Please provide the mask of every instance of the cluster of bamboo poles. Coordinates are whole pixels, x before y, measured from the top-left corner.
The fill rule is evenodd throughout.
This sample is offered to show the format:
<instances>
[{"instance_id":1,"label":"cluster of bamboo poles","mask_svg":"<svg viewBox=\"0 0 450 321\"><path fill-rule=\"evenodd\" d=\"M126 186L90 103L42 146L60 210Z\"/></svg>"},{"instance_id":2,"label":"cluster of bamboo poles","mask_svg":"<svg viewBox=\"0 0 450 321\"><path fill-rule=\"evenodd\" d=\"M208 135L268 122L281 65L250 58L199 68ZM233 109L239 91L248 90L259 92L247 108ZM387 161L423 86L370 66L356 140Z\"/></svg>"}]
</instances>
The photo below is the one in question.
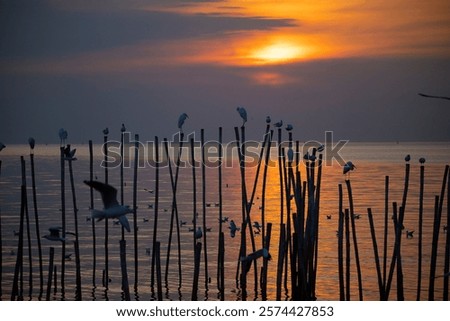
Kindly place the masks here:
<instances>
[{"instance_id":1,"label":"cluster of bamboo poles","mask_svg":"<svg viewBox=\"0 0 450 321\"><path fill-rule=\"evenodd\" d=\"M390 204L389 193L390 177L385 175L385 183L383 241L383 250L380 256L373 216L372 208L367 208L368 217L373 248L379 295L381 301L389 300L389 298L395 272L396 278L396 289L397 293L396 300L400 301L405 300L402 261L402 237L408 237L408 231L404 232L404 222L409 189L410 171L409 156L405 164L405 173L403 195L400 205L395 201ZM340 300L351 300L350 290L351 252L351 242L353 246L358 284L358 299L363 300L363 280L359 256L356 225L351 183L350 179L345 180L348 196L348 208L344 208L344 196L342 184L338 184L339 197L338 250L339 290ZM449 290L450 233L446 233L444 256L444 270L442 275L436 275L437 256L444 200L447 198L447 222L450 222L450 188L449 165L446 165L443 176L441 192L435 198L432 239L428 283L428 295L427 300L435 300L435 282L437 277L443 277L443 300L448 300ZM420 170L418 225L417 273L416 292L416 301L422 300L423 268L423 231L425 166L422 158ZM391 247L392 251L389 262L388 244L389 240L388 235L391 227L394 233L394 243ZM390 224L389 217L393 220ZM392 212L389 211L392 204Z\"/></svg>"},{"instance_id":2,"label":"cluster of bamboo poles","mask_svg":"<svg viewBox=\"0 0 450 321\"><path fill-rule=\"evenodd\" d=\"M261 293L261 299L266 301L270 255L261 255L270 251L273 224L279 224L279 236L277 248L278 258L269 268L276 269L276 300L281 300L283 289L294 300L315 300L319 244L319 218L322 171L322 154L319 146L308 151L305 157L301 157L299 141L294 141L289 128L287 144L282 143L282 127L276 127L277 142L271 124L267 123L259 153L253 185L249 187L245 161L247 151L246 126L234 128L239 163L241 190L241 215L239 252L236 259L236 285L243 300L248 298L248 274L253 265L254 293ZM207 229L205 135L203 128L201 134L201 157L197 159L194 139L185 142L184 132L180 132L178 150L172 162L167 138L162 143L164 155L160 155L160 139L156 136L154 142L154 164L155 176L151 254L150 286L155 299L163 301L163 286L174 280L174 276L170 274L172 244L176 236L179 288L183 283L180 223L177 200L180 166L184 143L189 143L189 157L192 170L192 231L194 266L191 300L197 300L203 258L204 288L208 289L212 283L209 271L209 259L206 233ZM40 299L50 300L52 289L55 295L58 287L64 299L66 247L71 246L67 238L68 233L74 235L73 247L75 255L76 283L75 300L82 300L82 286L78 231L78 211L72 162L76 160L75 151L61 138L60 155L61 229L61 264L55 263L55 247L49 247L49 263L46 285L44 281L43 253L41 244L34 164L34 140L30 147L30 158L33 204L39 261ZM401 238L408 191L410 168L407 162L403 198L399 208L394 201L392 208L395 239L391 261L388 267L388 256L389 176L386 176L384 242L382 267L380 261L371 208L367 209L371 232L381 300L388 300L394 273L396 270L397 290L397 300L404 300L401 249ZM346 179L349 207L344 209L343 187L339 184L338 258L340 300L350 300L351 233L358 279L359 299L363 300L362 278L358 247L351 182ZM31 226L28 208L25 158L21 157L22 174L19 234L11 300L22 300L24 296L24 248L28 249L29 281L29 297L32 297L32 261ZM218 169L219 221L216 281L220 301L225 299L225 239L222 194L223 170L222 127L218 134ZM279 222L267 222L265 217L266 207L266 191L271 149L276 142L280 198ZM139 258L137 189L140 150L139 135L135 135L132 198L134 266L134 289L137 294L139 275ZM172 195L169 234L163 235L158 234L161 164L163 157L167 161ZM445 170L441 193L436 199L429 283L429 300L434 300L434 283L436 276L437 248L446 184L450 184L447 165ZM119 245L123 300L130 300L126 246L126 236L123 226ZM417 300L421 300L422 231L424 169L423 163L420 169L419 239ZM102 287L109 289L109 250L110 244L108 219L104 221L104 267L102 271ZM99 224L92 218L92 285L97 286L97 229ZM66 177L66 168L69 175L75 233L67 232ZM110 174L108 166L108 132L105 128L103 147L104 182L108 184ZM94 158L93 143L89 140L89 164L90 180L94 180ZM124 161L120 165L120 203L124 206ZM254 200L261 183L261 211L256 214L252 212ZM256 242L252 222L261 219L261 245ZM445 264L445 271L449 271L449 233L447 233ZM122 125L120 152L123 161L125 129ZM445 276L444 299L448 299L448 276ZM94 190L90 188L90 208L94 209ZM166 245L167 251L164 265L161 244ZM306 177L302 178L301 169L302 161L305 165ZM201 186L201 201L197 200L197 188ZM2 293L2 270L0 270L0 297ZM198 167L201 172L201 183L197 183ZM447 210L449 207L449 187L447 187ZM262 257L262 266L258 269L258 259ZM1 218L0 214L0 247L1 251ZM203 231L202 236L197 233L199 229Z\"/></svg>"}]
</instances>

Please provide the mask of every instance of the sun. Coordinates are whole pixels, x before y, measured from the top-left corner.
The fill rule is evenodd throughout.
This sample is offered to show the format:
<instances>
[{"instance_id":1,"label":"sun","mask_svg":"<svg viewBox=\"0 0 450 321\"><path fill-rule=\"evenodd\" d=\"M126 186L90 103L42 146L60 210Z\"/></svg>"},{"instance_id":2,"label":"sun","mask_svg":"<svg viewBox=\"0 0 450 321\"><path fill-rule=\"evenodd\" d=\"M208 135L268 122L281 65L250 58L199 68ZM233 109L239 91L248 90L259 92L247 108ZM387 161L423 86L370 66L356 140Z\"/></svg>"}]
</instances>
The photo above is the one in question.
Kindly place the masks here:
<instances>
[{"instance_id":1,"label":"sun","mask_svg":"<svg viewBox=\"0 0 450 321\"><path fill-rule=\"evenodd\" d=\"M259 63L263 64L280 63L284 63L299 59L304 56L304 52L303 48L297 45L290 43L284 42L279 43L275 43L261 47L255 50L250 56Z\"/></svg>"}]
</instances>

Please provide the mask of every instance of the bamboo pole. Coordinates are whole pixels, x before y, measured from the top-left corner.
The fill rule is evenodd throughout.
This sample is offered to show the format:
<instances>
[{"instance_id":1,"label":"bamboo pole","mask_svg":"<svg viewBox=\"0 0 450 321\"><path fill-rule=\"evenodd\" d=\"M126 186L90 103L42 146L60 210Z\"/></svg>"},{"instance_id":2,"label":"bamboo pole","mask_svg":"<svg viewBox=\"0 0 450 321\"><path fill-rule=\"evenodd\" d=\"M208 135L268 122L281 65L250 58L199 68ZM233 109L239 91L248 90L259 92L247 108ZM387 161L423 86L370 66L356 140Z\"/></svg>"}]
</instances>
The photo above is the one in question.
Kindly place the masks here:
<instances>
[{"instance_id":1,"label":"bamboo pole","mask_svg":"<svg viewBox=\"0 0 450 321\"><path fill-rule=\"evenodd\" d=\"M92 278L92 283L95 288L96 284L96 264L97 260L96 255L96 238L95 223L95 219L91 218L92 240L93 244L92 245L93 256L92 265L93 265L92 270L93 271ZM90 169L89 173L90 181L94 180L93 165L93 144L92 140L89 140L89 169ZM89 209L93 209L94 207L94 192L92 187L90 187L90 204Z\"/></svg>"},{"instance_id":2,"label":"bamboo pole","mask_svg":"<svg viewBox=\"0 0 450 321\"><path fill-rule=\"evenodd\" d=\"M345 209L344 215L345 225L345 244L346 270L346 292L345 290L346 297L346 301L350 301L351 296L350 293L350 283L351 285L350 276L350 259L351 261L350 254L350 225L349 210Z\"/></svg>"},{"instance_id":3,"label":"bamboo pole","mask_svg":"<svg viewBox=\"0 0 450 321\"><path fill-rule=\"evenodd\" d=\"M261 275L261 286L262 300L267 300L267 281L268 267L268 263L269 259L265 258L263 260L263 265ZM267 249L269 251L270 247L271 235L272 227L272 223L267 223L267 233L265 236L263 248Z\"/></svg>"},{"instance_id":4,"label":"bamboo pole","mask_svg":"<svg viewBox=\"0 0 450 321\"><path fill-rule=\"evenodd\" d=\"M103 278L102 277L103 282L103 286L107 289L109 289L109 233L109 223L108 225L109 218L104 218L105 225L104 248L104 254L105 264ZM108 172L108 137L104 130L104 142L103 146L104 162L104 176L105 184L108 184L109 173Z\"/></svg>"},{"instance_id":5,"label":"bamboo pole","mask_svg":"<svg viewBox=\"0 0 450 321\"><path fill-rule=\"evenodd\" d=\"M419 214L418 223L419 227L418 234L418 262L417 285L417 290L416 301L420 301L421 297L422 279L422 255L423 247L422 243L423 237L423 208L424 186L424 166L425 165L421 164L420 168L419 203L419 211L418 216Z\"/></svg>"},{"instance_id":6,"label":"bamboo pole","mask_svg":"<svg viewBox=\"0 0 450 321\"><path fill-rule=\"evenodd\" d=\"M54 263L54 247L50 247L49 258L48 276L47 283L46 296L46 300L48 301L50 300L52 281L53 273L54 267L53 269Z\"/></svg>"},{"instance_id":7,"label":"bamboo pole","mask_svg":"<svg viewBox=\"0 0 450 321\"><path fill-rule=\"evenodd\" d=\"M28 207L28 199L26 191L23 200L24 202L25 218L27 237L28 258L29 268L28 280L29 288L29 298L31 299L32 295L33 285L33 276L32 253L31 238L30 221ZM24 187L25 185L25 190L27 189L26 180L26 172L25 161L23 156L21 156L22 170L22 183Z\"/></svg>"},{"instance_id":8,"label":"bamboo pole","mask_svg":"<svg viewBox=\"0 0 450 321\"><path fill-rule=\"evenodd\" d=\"M222 127L219 127L218 150L218 183L219 205L219 238L218 249L217 276L217 281L220 299L222 301L225 299L224 294L224 272L225 248L224 244L223 221L223 212L222 181L222 166L223 162Z\"/></svg>"},{"instance_id":9,"label":"bamboo pole","mask_svg":"<svg viewBox=\"0 0 450 321\"><path fill-rule=\"evenodd\" d=\"M208 289L209 278L208 271L208 265L207 242L207 237L206 214L206 170L205 161L206 163L205 156L205 146L204 129L201 129L201 160L202 182L202 211L203 233L203 245L204 259L205 273L204 271L205 279L205 288Z\"/></svg>"},{"instance_id":10,"label":"bamboo pole","mask_svg":"<svg viewBox=\"0 0 450 321\"><path fill-rule=\"evenodd\" d=\"M201 242L197 242L195 246L194 251L194 273L192 290L191 301L197 301L198 299L198 285L200 268L201 250L202 246Z\"/></svg>"},{"instance_id":11,"label":"bamboo pole","mask_svg":"<svg viewBox=\"0 0 450 321\"><path fill-rule=\"evenodd\" d=\"M128 279L127 267L126 258L126 240L123 239L119 241L120 249L120 260L121 264L122 284L122 289L124 296L125 301L130 301L130 295Z\"/></svg>"},{"instance_id":12,"label":"bamboo pole","mask_svg":"<svg viewBox=\"0 0 450 321\"><path fill-rule=\"evenodd\" d=\"M61 289L62 295L64 298L65 288L65 266L66 244L66 216L65 193L65 162L64 158L65 156L64 152L65 148L62 146L60 149L60 153L61 179L60 183L61 203L62 230L62 244L61 267Z\"/></svg>"},{"instance_id":13,"label":"bamboo pole","mask_svg":"<svg viewBox=\"0 0 450 321\"><path fill-rule=\"evenodd\" d=\"M159 166L160 162L159 155L159 140L158 136L155 136L154 148L155 150L155 191L154 214L153 239L152 243L152 247L151 272L151 280L150 284L152 289L154 288L155 276L156 254L157 232L158 228L159 208L159 183L160 170Z\"/></svg>"},{"instance_id":14,"label":"bamboo pole","mask_svg":"<svg viewBox=\"0 0 450 321\"><path fill-rule=\"evenodd\" d=\"M343 195L342 184L338 184L339 197L338 208L339 206L338 233L338 268L340 301L345 301L344 273L343 256L343 249L344 227L344 223L343 200Z\"/></svg>"},{"instance_id":15,"label":"bamboo pole","mask_svg":"<svg viewBox=\"0 0 450 321\"><path fill-rule=\"evenodd\" d=\"M161 264L161 257L160 246L160 242L156 242L156 246L155 247L156 251L155 255L156 261L156 266L157 286L157 297L159 301L162 301L162 283Z\"/></svg>"},{"instance_id":16,"label":"bamboo pole","mask_svg":"<svg viewBox=\"0 0 450 321\"><path fill-rule=\"evenodd\" d=\"M448 301L449 297L449 285L450 255L450 234L448 231L446 235L444 262L444 270L443 291L443 299L444 301ZM447 226L449 226L450 224L450 177L449 175L447 182Z\"/></svg>"},{"instance_id":17,"label":"bamboo pole","mask_svg":"<svg viewBox=\"0 0 450 321\"><path fill-rule=\"evenodd\" d=\"M372 212L371 208L367 209L371 235L374 253L375 263L377 273L377 277L379 290L380 300L383 301L385 297L384 292L384 288L383 284L381 268L380 263L377 243L375 229L374 225Z\"/></svg>"},{"instance_id":18,"label":"bamboo pole","mask_svg":"<svg viewBox=\"0 0 450 321\"><path fill-rule=\"evenodd\" d=\"M34 145L30 150L30 159L31 173L32 185L33 205L35 217L35 222L36 238L38 251L39 267L40 292L39 297L40 298L42 297L43 291L44 282L43 269L42 250L40 233L39 220L38 208L37 203L36 180L35 174L34 153ZM0 291L0 297L1 295L1 289ZM1 239L1 233L0 236ZM1 259L0 262L1 265ZM1 278L0 281L1 284ZM1 224L0 227L1 229Z\"/></svg>"},{"instance_id":19,"label":"bamboo pole","mask_svg":"<svg viewBox=\"0 0 450 321\"><path fill-rule=\"evenodd\" d=\"M21 190L21 206L20 213L19 234L19 238L17 250L16 262L14 272L13 281L13 285L11 293L11 301L18 300L23 300L23 282L22 278L23 266L23 230L25 211L25 198L26 190L24 185L22 183ZM20 287L18 286L20 281Z\"/></svg>"},{"instance_id":20,"label":"bamboo pole","mask_svg":"<svg viewBox=\"0 0 450 321\"><path fill-rule=\"evenodd\" d=\"M388 253L387 255L388 241L388 232L389 202L389 176L385 176L385 208L384 215L385 213L384 220L384 234L383 255L383 288L386 289L387 283L386 285L387 279L387 259Z\"/></svg>"},{"instance_id":21,"label":"bamboo pole","mask_svg":"<svg viewBox=\"0 0 450 321\"><path fill-rule=\"evenodd\" d=\"M435 216L433 228L433 240L431 252L430 267L430 272L429 293L428 300L433 302L434 298L434 292L435 280L436 266L438 245L441 220L443 204L445 193L445 187L446 187L449 170L449 165L446 165L444 173L443 178L442 186L440 196L436 196L435 201L439 203L435 203L435 207L437 206L435 212Z\"/></svg>"},{"instance_id":22,"label":"bamboo pole","mask_svg":"<svg viewBox=\"0 0 450 321\"><path fill-rule=\"evenodd\" d=\"M352 236L355 254L355 258L357 271L358 284L359 294L359 300L361 301L363 300L362 281L361 267L360 264L358 247L356 231L356 226L355 222L353 201L351 185L349 178L348 180L347 178L346 183L348 192L349 202L350 212L350 216L352 231Z\"/></svg>"},{"instance_id":23,"label":"bamboo pole","mask_svg":"<svg viewBox=\"0 0 450 321\"><path fill-rule=\"evenodd\" d=\"M139 158L139 135L135 134L134 166L133 187L133 215L134 225L133 223L134 229L133 228L134 236L134 263L135 277L134 288L137 289L138 285L138 281L139 271L138 267L139 263L138 258L138 241L137 210L137 181Z\"/></svg>"}]
</instances>

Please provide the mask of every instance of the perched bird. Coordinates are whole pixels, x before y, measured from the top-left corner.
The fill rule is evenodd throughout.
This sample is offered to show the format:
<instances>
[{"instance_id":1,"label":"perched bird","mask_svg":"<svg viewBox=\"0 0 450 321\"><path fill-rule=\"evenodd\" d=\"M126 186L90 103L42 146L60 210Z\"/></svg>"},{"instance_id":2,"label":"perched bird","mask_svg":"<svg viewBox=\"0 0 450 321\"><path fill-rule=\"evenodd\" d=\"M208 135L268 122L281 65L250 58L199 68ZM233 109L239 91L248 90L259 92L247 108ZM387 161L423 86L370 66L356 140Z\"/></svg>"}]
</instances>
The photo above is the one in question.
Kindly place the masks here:
<instances>
[{"instance_id":1,"label":"perched bird","mask_svg":"<svg viewBox=\"0 0 450 321\"><path fill-rule=\"evenodd\" d=\"M318 152L323 152L325 148L325 145L321 144L317 149Z\"/></svg>"},{"instance_id":2,"label":"perched bird","mask_svg":"<svg viewBox=\"0 0 450 321\"><path fill-rule=\"evenodd\" d=\"M420 164L424 164L426 160L425 161L425 157L424 159L423 157L419 159Z\"/></svg>"},{"instance_id":3,"label":"perched bird","mask_svg":"<svg viewBox=\"0 0 450 321\"><path fill-rule=\"evenodd\" d=\"M103 131L103 133L105 136L109 134L109 130L107 126Z\"/></svg>"},{"instance_id":4,"label":"perched bird","mask_svg":"<svg viewBox=\"0 0 450 321\"><path fill-rule=\"evenodd\" d=\"M268 116L266 118L266 122L268 125L271 121L271 118L272 117Z\"/></svg>"},{"instance_id":5,"label":"perched bird","mask_svg":"<svg viewBox=\"0 0 450 321\"><path fill-rule=\"evenodd\" d=\"M6 145L1 142L0 143L0 151L4 149L6 146Z\"/></svg>"},{"instance_id":6,"label":"perched bird","mask_svg":"<svg viewBox=\"0 0 450 321\"><path fill-rule=\"evenodd\" d=\"M290 124L287 124L286 129L287 131L291 131L293 128L294 127Z\"/></svg>"},{"instance_id":7,"label":"perched bird","mask_svg":"<svg viewBox=\"0 0 450 321\"><path fill-rule=\"evenodd\" d=\"M181 132L182 132L182 128L184 123L187 118L189 118L187 114L186 113L182 113L179 117L178 120L178 127Z\"/></svg>"},{"instance_id":8,"label":"perched bird","mask_svg":"<svg viewBox=\"0 0 450 321\"><path fill-rule=\"evenodd\" d=\"M232 221L231 219L229 228L230 230L230 234L233 239L235 236L236 231L238 231L241 229L239 228L238 228L233 220Z\"/></svg>"},{"instance_id":9,"label":"perched bird","mask_svg":"<svg viewBox=\"0 0 450 321\"><path fill-rule=\"evenodd\" d=\"M126 127L125 127L124 123L122 123L121 130L122 133L126 131Z\"/></svg>"},{"instance_id":10,"label":"perched bird","mask_svg":"<svg viewBox=\"0 0 450 321\"><path fill-rule=\"evenodd\" d=\"M405 156L405 162L409 162L411 158L411 157L409 154Z\"/></svg>"},{"instance_id":11,"label":"perched bird","mask_svg":"<svg viewBox=\"0 0 450 321\"><path fill-rule=\"evenodd\" d=\"M67 160L75 161L77 159L74 157L77 149L73 149L71 150L69 145L67 145L67 146L64 150L64 159Z\"/></svg>"},{"instance_id":12,"label":"perched bird","mask_svg":"<svg viewBox=\"0 0 450 321\"><path fill-rule=\"evenodd\" d=\"M281 120L273 125L276 126L274 127L281 128L283 124L283 121Z\"/></svg>"},{"instance_id":13,"label":"perched bird","mask_svg":"<svg viewBox=\"0 0 450 321\"><path fill-rule=\"evenodd\" d=\"M44 238L51 241L60 241L62 242L66 240L60 236L61 227L51 227L47 230L49 230L50 234L44 235L43 238Z\"/></svg>"},{"instance_id":14,"label":"perched bird","mask_svg":"<svg viewBox=\"0 0 450 321\"><path fill-rule=\"evenodd\" d=\"M344 165L343 170L343 174L347 174L348 172L353 170L357 168L356 167L351 161L349 161Z\"/></svg>"},{"instance_id":15,"label":"perched bird","mask_svg":"<svg viewBox=\"0 0 450 321\"><path fill-rule=\"evenodd\" d=\"M407 230L406 233L406 237L408 238L412 238L413 236L414 230L410 231Z\"/></svg>"},{"instance_id":16,"label":"perched bird","mask_svg":"<svg viewBox=\"0 0 450 321\"><path fill-rule=\"evenodd\" d=\"M241 257L240 260L242 263L246 273L250 270L251 265L253 261L257 260L259 258L263 257L264 259L271 260L271 256L267 249L266 248L262 248L262 249L256 251L244 257Z\"/></svg>"},{"instance_id":17,"label":"perched bird","mask_svg":"<svg viewBox=\"0 0 450 321\"><path fill-rule=\"evenodd\" d=\"M30 148L31 149L33 150L35 146L35 139L33 137L29 137L28 141Z\"/></svg>"},{"instance_id":18,"label":"perched bird","mask_svg":"<svg viewBox=\"0 0 450 321\"><path fill-rule=\"evenodd\" d=\"M63 128L60 128L59 131L59 136L61 144L61 145L65 144L66 138L67 140L68 135L67 131Z\"/></svg>"},{"instance_id":19,"label":"perched bird","mask_svg":"<svg viewBox=\"0 0 450 321\"><path fill-rule=\"evenodd\" d=\"M240 116L243 120L243 122L242 126L244 126L247 121L247 113L245 108L243 107L237 107L237 110Z\"/></svg>"},{"instance_id":20,"label":"perched bird","mask_svg":"<svg viewBox=\"0 0 450 321\"><path fill-rule=\"evenodd\" d=\"M201 227L198 227L196 231L195 232L195 238L198 239L202 238L203 235Z\"/></svg>"},{"instance_id":21,"label":"perched bird","mask_svg":"<svg viewBox=\"0 0 450 321\"><path fill-rule=\"evenodd\" d=\"M130 226L126 214L134 211L127 206L120 205L117 200L117 189L110 185L101 182L95 181L84 181L85 184L91 187L100 192L104 206L104 210L98 210L92 209L92 218L96 218L98 222L99 221L105 218L117 218L124 228L130 233Z\"/></svg>"}]
</instances>

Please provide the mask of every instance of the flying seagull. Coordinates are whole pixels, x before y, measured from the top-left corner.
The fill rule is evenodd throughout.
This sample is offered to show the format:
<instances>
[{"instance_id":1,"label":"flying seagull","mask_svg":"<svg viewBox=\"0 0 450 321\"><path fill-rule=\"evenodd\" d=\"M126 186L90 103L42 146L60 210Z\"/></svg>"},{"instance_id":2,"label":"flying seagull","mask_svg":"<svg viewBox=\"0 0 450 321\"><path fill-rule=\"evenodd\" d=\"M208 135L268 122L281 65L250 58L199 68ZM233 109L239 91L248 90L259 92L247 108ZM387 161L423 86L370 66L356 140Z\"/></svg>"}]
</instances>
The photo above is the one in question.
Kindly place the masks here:
<instances>
[{"instance_id":1,"label":"flying seagull","mask_svg":"<svg viewBox=\"0 0 450 321\"><path fill-rule=\"evenodd\" d=\"M60 241L62 242L66 240L60 236L60 230L63 228L59 227L51 227L48 229L50 233L51 234L45 235L42 237L44 238L51 241Z\"/></svg>"},{"instance_id":2,"label":"flying seagull","mask_svg":"<svg viewBox=\"0 0 450 321\"><path fill-rule=\"evenodd\" d=\"M101 182L95 181L84 181L84 183L91 187L100 192L104 206L104 210L98 210L92 209L92 218L96 218L98 222L99 221L106 218L117 218L124 228L130 233L130 226L126 214L134 211L127 206L120 205L117 200L117 189L110 185Z\"/></svg>"},{"instance_id":3,"label":"flying seagull","mask_svg":"<svg viewBox=\"0 0 450 321\"><path fill-rule=\"evenodd\" d=\"M237 107L237 110L240 116L243 120L243 122L242 126L244 126L247 121L247 113L244 107Z\"/></svg>"},{"instance_id":4,"label":"flying seagull","mask_svg":"<svg viewBox=\"0 0 450 321\"><path fill-rule=\"evenodd\" d=\"M235 233L241 229L239 228L238 228L233 220L232 221L231 219L229 228L230 230L230 235L233 239L235 237Z\"/></svg>"},{"instance_id":5,"label":"flying seagull","mask_svg":"<svg viewBox=\"0 0 450 321\"><path fill-rule=\"evenodd\" d=\"M182 113L179 117L178 122L178 127L182 133L182 127L186 119L189 118L187 114L186 113Z\"/></svg>"},{"instance_id":6,"label":"flying seagull","mask_svg":"<svg viewBox=\"0 0 450 321\"><path fill-rule=\"evenodd\" d=\"M429 95L421 93L417 94L423 97L430 98L434 98L441 99L450 100L450 97L440 96Z\"/></svg>"}]
</instances>

